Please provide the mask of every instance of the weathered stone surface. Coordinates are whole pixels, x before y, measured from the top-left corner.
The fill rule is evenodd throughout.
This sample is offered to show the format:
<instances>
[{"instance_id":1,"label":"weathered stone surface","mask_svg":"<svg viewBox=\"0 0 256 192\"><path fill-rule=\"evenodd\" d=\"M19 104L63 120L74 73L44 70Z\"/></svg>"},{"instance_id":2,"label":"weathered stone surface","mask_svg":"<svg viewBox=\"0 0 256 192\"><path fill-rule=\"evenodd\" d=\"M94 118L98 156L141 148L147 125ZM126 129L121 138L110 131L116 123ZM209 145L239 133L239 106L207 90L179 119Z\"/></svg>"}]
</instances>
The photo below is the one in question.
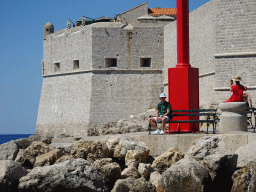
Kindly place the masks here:
<instances>
[{"instance_id":1,"label":"weathered stone surface","mask_svg":"<svg viewBox=\"0 0 256 192\"><path fill-rule=\"evenodd\" d=\"M130 191L131 192L156 192L156 189L154 185L153 185L149 182L143 177L142 178L136 179L133 187Z\"/></svg>"},{"instance_id":2,"label":"weathered stone surface","mask_svg":"<svg viewBox=\"0 0 256 192\"><path fill-rule=\"evenodd\" d=\"M13 160L0 160L0 191L3 192L14 192L18 191L18 187L19 179L27 174L27 172L22 166L20 163L12 161Z\"/></svg>"},{"instance_id":3,"label":"weathered stone surface","mask_svg":"<svg viewBox=\"0 0 256 192\"><path fill-rule=\"evenodd\" d=\"M121 179L121 169L117 162L112 162L112 159L110 158L102 158L104 159L96 160L93 164L93 165L97 170L103 178L104 181L107 182L116 181L117 179Z\"/></svg>"},{"instance_id":4,"label":"weathered stone surface","mask_svg":"<svg viewBox=\"0 0 256 192\"><path fill-rule=\"evenodd\" d=\"M30 146L33 141L30 139L26 138L22 138L14 141L19 145L20 149L25 149Z\"/></svg>"},{"instance_id":5,"label":"weathered stone surface","mask_svg":"<svg viewBox=\"0 0 256 192\"><path fill-rule=\"evenodd\" d=\"M109 150L109 157L113 157L113 155L116 145L119 144L120 140L120 137L114 137L110 138L107 138L106 140L106 144Z\"/></svg>"},{"instance_id":6,"label":"weathered stone surface","mask_svg":"<svg viewBox=\"0 0 256 192\"><path fill-rule=\"evenodd\" d=\"M112 190L110 191L113 192L129 192L131 188L132 189L133 188L135 181L135 179L133 178L128 178L126 179L121 179L117 180Z\"/></svg>"},{"instance_id":7,"label":"weathered stone surface","mask_svg":"<svg viewBox=\"0 0 256 192\"><path fill-rule=\"evenodd\" d=\"M69 155L64 155L58 159L55 163L56 164L64 162L68 160L72 160L75 159L73 156Z\"/></svg>"},{"instance_id":8,"label":"weathered stone surface","mask_svg":"<svg viewBox=\"0 0 256 192\"><path fill-rule=\"evenodd\" d=\"M35 141L40 141L41 140L41 136L38 134L34 134L36 135L30 135L29 138L30 140Z\"/></svg>"},{"instance_id":9,"label":"weathered stone surface","mask_svg":"<svg viewBox=\"0 0 256 192\"><path fill-rule=\"evenodd\" d=\"M226 154L227 153L225 144L219 137L215 136L207 136L202 138L201 138L196 141L192 144L190 148L185 154L185 158L189 158L192 157L199 161L203 160L206 156L217 153L224 154Z\"/></svg>"},{"instance_id":10,"label":"weathered stone surface","mask_svg":"<svg viewBox=\"0 0 256 192\"><path fill-rule=\"evenodd\" d=\"M234 172L233 176L232 177L233 181L233 185L231 191L232 192L242 192L246 191L246 192L256 191L256 161L251 161L253 162L250 162L246 165L245 165L240 169Z\"/></svg>"},{"instance_id":11,"label":"weathered stone surface","mask_svg":"<svg viewBox=\"0 0 256 192\"><path fill-rule=\"evenodd\" d=\"M231 176L235 170L236 168L238 155L236 154L222 155L224 154L213 154L215 155L210 155L204 158L203 163L204 165L208 171L212 179L213 181L218 173L219 177L220 176L224 174L228 174Z\"/></svg>"},{"instance_id":12,"label":"weathered stone surface","mask_svg":"<svg viewBox=\"0 0 256 192\"><path fill-rule=\"evenodd\" d=\"M100 129L100 135L115 134L119 133L123 134L128 133L141 132L146 131L148 128L148 122L147 120L150 115L154 115L156 114L156 110L154 109L150 109L145 112L137 115L133 115L127 118L123 119L113 122L109 122L103 125Z\"/></svg>"},{"instance_id":13,"label":"weathered stone surface","mask_svg":"<svg viewBox=\"0 0 256 192\"><path fill-rule=\"evenodd\" d=\"M162 175L157 171L155 171L150 174L150 178L149 180L157 189L158 185L158 181L161 177Z\"/></svg>"},{"instance_id":14,"label":"weathered stone surface","mask_svg":"<svg viewBox=\"0 0 256 192\"><path fill-rule=\"evenodd\" d=\"M1 145L0 146L0 160L14 160L16 157L18 153L19 149L19 145L13 140L12 141L5 143Z\"/></svg>"},{"instance_id":15,"label":"weathered stone surface","mask_svg":"<svg viewBox=\"0 0 256 192\"><path fill-rule=\"evenodd\" d=\"M107 146L105 143L88 141L82 140L78 140L80 141L74 142L71 146L71 150L70 154L75 158L81 158L86 159L91 163L98 159L105 158L107 158L109 154L109 151Z\"/></svg>"},{"instance_id":16,"label":"weathered stone surface","mask_svg":"<svg viewBox=\"0 0 256 192\"><path fill-rule=\"evenodd\" d=\"M28 160L33 166L36 160L36 156L41 155L47 153L52 149L51 146L48 145L40 141L33 141L30 146L26 149L21 158L20 157L17 161L23 164L24 164L26 160Z\"/></svg>"},{"instance_id":17,"label":"weathered stone surface","mask_svg":"<svg viewBox=\"0 0 256 192\"><path fill-rule=\"evenodd\" d=\"M190 159L184 158L173 165L163 173L162 177L158 180L158 184L157 191L160 192L182 192L186 191L197 192L202 192L204 188L204 185L209 181L210 177L206 169L202 164L197 161L193 159Z\"/></svg>"},{"instance_id":18,"label":"weathered stone surface","mask_svg":"<svg viewBox=\"0 0 256 192\"><path fill-rule=\"evenodd\" d=\"M216 154L212 155L206 156L202 162L208 171L211 177L213 182L211 187L210 187L212 191L230 191L233 183L231 178L236 168L237 162L237 158L238 158L237 154L225 154L227 155L219 154Z\"/></svg>"},{"instance_id":19,"label":"weathered stone surface","mask_svg":"<svg viewBox=\"0 0 256 192\"><path fill-rule=\"evenodd\" d=\"M15 159L16 162L21 162L21 158L22 158L25 152L25 149L20 149Z\"/></svg>"},{"instance_id":20,"label":"weathered stone surface","mask_svg":"<svg viewBox=\"0 0 256 192\"><path fill-rule=\"evenodd\" d=\"M34 166L37 167L35 166L40 166L53 165L58 159L64 155L64 151L60 149L56 149L58 150L54 150L44 154L37 156L36 159Z\"/></svg>"},{"instance_id":21,"label":"weathered stone surface","mask_svg":"<svg viewBox=\"0 0 256 192\"><path fill-rule=\"evenodd\" d=\"M128 150L136 150L140 151L141 155L141 162L145 163L147 160L149 153L149 151L145 143L133 138L129 137L123 137L125 138L121 138L119 143L120 144L116 145L113 156L114 157L121 159L125 159L126 154Z\"/></svg>"},{"instance_id":22,"label":"weathered stone surface","mask_svg":"<svg viewBox=\"0 0 256 192\"><path fill-rule=\"evenodd\" d=\"M131 178L117 180L114 187L111 192L155 192L156 190L156 189L150 182L146 181L146 179L142 177L142 178L137 179Z\"/></svg>"},{"instance_id":23,"label":"weathered stone surface","mask_svg":"<svg viewBox=\"0 0 256 192\"><path fill-rule=\"evenodd\" d=\"M157 171L160 173L163 173L165 171L174 164L178 161L184 157L184 154L182 153L178 150L172 147L173 148L170 148L164 153L156 158L155 159L152 164L152 167Z\"/></svg>"},{"instance_id":24,"label":"weathered stone surface","mask_svg":"<svg viewBox=\"0 0 256 192\"><path fill-rule=\"evenodd\" d=\"M141 176L140 175L138 171L135 167L131 166L129 167L124 169L121 173L122 178L133 178L137 179Z\"/></svg>"},{"instance_id":25,"label":"weathered stone surface","mask_svg":"<svg viewBox=\"0 0 256 192\"><path fill-rule=\"evenodd\" d=\"M146 179L148 179L150 175L150 174L153 170L153 169L150 164L139 163L138 170L138 171L140 174L142 176Z\"/></svg>"},{"instance_id":26,"label":"weathered stone surface","mask_svg":"<svg viewBox=\"0 0 256 192\"><path fill-rule=\"evenodd\" d=\"M125 164L127 167L132 166L136 168L138 167L139 163L141 163L141 156L143 155L142 152L143 151L133 150L128 150L125 157Z\"/></svg>"},{"instance_id":27,"label":"weathered stone surface","mask_svg":"<svg viewBox=\"0 0 256 192\"><path fill-rule=\"evenodd\" d=\"M46 137L48 138L44 138L41 140L43 143L50 144L51 144L52 140L52 137Z\"/></svg>"},{"instance_id":28,"label":"weathered stone surface","mask_svg":"<svg viewBox=\"0 0 256 192\"><path fill-rule=\"evenodd\" d=\"M19 188L20 192L25 192L29 191L34 192L46 192L44 191L51 192L62 191L69 192L73 191L80 192L86 191L91 192L104 192L108 191L108 189L102 178L98 173L96 169L87 161L83 159L79 158L74 160L69 160L62 163L56 164L50 166L38 167L34 168L29 174L21 178L18 188Z\"/></svg>"},{"instance_id":29,"label":"weathered stone surface","mask_svg":"<svg viewBox=\"0 0 256 192\"><path fill-rule=\"evenodd\" d=\"M256 152L255 154L256 148L256 141L254 141L244 146L239 147L235 152L237 155L238 153L238 162L237 166L240 167L241 167L252 161L254 161L256 158Z\"/></svg>"}]
</instances>

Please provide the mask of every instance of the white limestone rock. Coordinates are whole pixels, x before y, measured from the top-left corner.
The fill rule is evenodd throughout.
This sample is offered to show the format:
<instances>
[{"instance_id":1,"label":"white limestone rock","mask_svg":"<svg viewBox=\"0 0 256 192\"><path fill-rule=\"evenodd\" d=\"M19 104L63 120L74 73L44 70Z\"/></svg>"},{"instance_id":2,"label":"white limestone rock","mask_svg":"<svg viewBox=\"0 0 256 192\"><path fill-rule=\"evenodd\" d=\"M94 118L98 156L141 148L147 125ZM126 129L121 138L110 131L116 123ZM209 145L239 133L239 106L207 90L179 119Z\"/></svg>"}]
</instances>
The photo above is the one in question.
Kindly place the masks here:
<instances>
[{"instance_id":1,"label":"white limestone rock","mask_svg":"<svg viewBox=\"0 0 256 192\"><path fill-rule=\"evenodd\" d=\"M165 171L174 164L178 161L184 157L184 154L177 149L172 147L170 148L162 154L160 156L156 157L152 164L152 166L154 169L155 170L159 172L159 173L163 173Z\"/></svg>"},{"instance_id":2,"label":"white limestone rock","mask_svg":"<svg viewBox=\"0 0 256 192\"><path fill-rule=\"evenodd\" d=\"M121 179L121 169L118 163L114 162L113 163L111 158L102 158L104 159L96 160L93 164L93 165L97 170L102 177L105 182L112 182L118 180L116 179Z\"/></svg>"},{"instance_id":3,"label":"white limestone rock","mask_svg":"<svg viewBox=\"0 0 256 192\"><path fill-rule=\"evenodd\" d=\"M206 156L219 153L220 154L227 154L226 146L224 142L217 136L206 136L197 140L192 144L190 148L185 154L185 158L191 158L191 157L199 161L203 160Z\"/></svg>"},{"instance_id":4,"label":"white limestone rock","mask_svg":"<svg viewBox=\"0 0 256 192\"><path fill-rule=\"evenodd\" d=\"M138 171L135 167L131 166L129 167L124 169L121 173L122 178L132 178L137 179L141 176L140 175Z\"/></svg>"},{"instance_id":5,"label":"white limestone rock","mask_svg":"<svg viewBox=\"0 0 256 192\"><path fill-rule=\"evenodd\" d=\"M224 177L222 179L223 182L225 179L226 178L231 177L237 166L237 162L238 156L237 154L225 154L227 155L219 154L213 154L215 155L210 155L205 157L203 161L203 165L205 166L209 173L213 181L215 181L214 180L216 176L220 177Z\"/></svg>"},{"instance_id":6,"label":"white limestone rock","mask_svg":"<svg viewBox=\"0 0 256 192\"><path fill-rule=\"evenodd\" d=\"M149 150L144 142L138 140L131 137L124 137L122 138L121 138L118 145L116 145L113 156L114 157L124 160L126 155L129 149L130 150L136 150L140 151L141 155L141 162L145 163L146 162L150 151Z\"/></svg>"},{"instance_id":7,"label":"white limestone rock","mask_svg":"<svg viewBox=\"0 0 256 192\"><path fill-rule=\"evenodd\" d=\"M153 170L153 169L150 164L139 163L138 170L138 171L140 174L141 175L146 179L148 179L150 175L150 174Z\"/></svg>"},{"instance_id":8,"label":"white limestone rock","mask_svg":"<svg viewBox=\"0 0 256 192\"><path fill-rule=\"evenodd\" d=\"M35 192L41 192L45 191L50 192L63 191L68 192L75 191L80 192L84 191L101 192L107 192L109 191L107 186L104 182L102 178L98 173L96 169L87 161L83 159L79 158L79 159L65 161L65 162L48 166L40 167L36 167L29 173L25 176L20 179L20 182L18 187L20 192L28 192L26 191Z\"/></svg>"},{"instance_id":9,"label":"white limestone rock","mask_svg":"<svg viewBox=\"0 0 256 192\"><path fill-rule=\"evenodd\" d=\"M14 192L18 191L18 187L19 179L27 174L27 172L22 166L20 163L12 161L13 160L0 160L0 191L5 192Z\"/></svg>"},{"instance_id":10,"label":"white limestone rock","mask_svg":"<svg viewBox=\"0 0 256 192\"><path fill-rule=\"evenodd\" d=\"M157 171L155 171L151 173L150 176L149 180L157 189L158 185L158 181L161 177L162 175Z\"/></svg>"},{"instance_id":11,"label":"white limestone rock","mask_svg":"<svg viewBox=\"0 0 256 192\"><path fill-rule=\"evenodd\" d=\"M252 142L247 144L247 145L239 147L235 152L237 155L238 153L238 162L237 166L240 167L241 167L247 164L252 161L255 161L256 157L256 141L254 141Z\"/></svg>"},{"instance_id":12,"label":"white limestone rock","mask_svg":"<svg viewBox=\"0 0 256 192\"><path fill-rule=\"evenodd\" d=\"M16 141L12 140L12 141L5 143L1 145L0 146L0 160L15 160L16 157L18 153L20 148L18 144L17 145Z\"/></svg>"},{"instance_id":13,"label":"white limestone rock","mask_svg":"<svg viewBox=\"0 0 256 192\"><path fill-rule=\"evenodd\" d=\"M117 181L114 186L111 192L156 192L156 190L155 186L154 186L143 177L138 179L130 178L117 180Z\"/></svg>"},{"instance_id":14,"label":"white limestone rock","mask_svg":"<svg viewBox=\"0 0 256 192\"><path fill-rule=\"evenodd\" d=\"M135 150L128 150L125 157L125 164L127 167L132 166L136 168L138 167L139 163L141 163L141 155L142 157L141 151Z\"/></svg>"},{"instance_id":15,"label":"white limestone rock","mask_svg":"<svg viewBox=\"0 0 256 192\"><path fill-rule=\"evenodd\" d=\"M163 173L162 177L158 180L158 185L157 190L159 191L172 192L183 192L185 191L202 192L204 188L204 186L210 179L210 177L206 169L202 164L197 161L193 159L190 159L184 158L173 165Z\"/></svg>"}]
</instances>

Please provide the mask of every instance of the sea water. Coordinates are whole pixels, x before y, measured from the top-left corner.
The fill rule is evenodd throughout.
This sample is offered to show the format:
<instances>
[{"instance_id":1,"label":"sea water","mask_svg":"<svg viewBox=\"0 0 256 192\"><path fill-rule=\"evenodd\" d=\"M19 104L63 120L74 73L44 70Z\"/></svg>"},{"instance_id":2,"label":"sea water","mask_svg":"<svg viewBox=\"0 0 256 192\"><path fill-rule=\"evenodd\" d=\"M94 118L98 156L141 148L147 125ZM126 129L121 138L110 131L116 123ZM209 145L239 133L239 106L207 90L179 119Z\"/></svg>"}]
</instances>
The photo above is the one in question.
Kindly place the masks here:
<instances>
[{"instance_id":1,"label":"sea water","mask_svg":"<svg viewBox=\"0 0 256 192\"><path fill-rule=\"evenodd\" d=\"M4 143L6 143L12 140L16 140L22 138L27 138L31 135L34 135L32 134L0 134L0 145Z\"/></svg>"}]
</instances>

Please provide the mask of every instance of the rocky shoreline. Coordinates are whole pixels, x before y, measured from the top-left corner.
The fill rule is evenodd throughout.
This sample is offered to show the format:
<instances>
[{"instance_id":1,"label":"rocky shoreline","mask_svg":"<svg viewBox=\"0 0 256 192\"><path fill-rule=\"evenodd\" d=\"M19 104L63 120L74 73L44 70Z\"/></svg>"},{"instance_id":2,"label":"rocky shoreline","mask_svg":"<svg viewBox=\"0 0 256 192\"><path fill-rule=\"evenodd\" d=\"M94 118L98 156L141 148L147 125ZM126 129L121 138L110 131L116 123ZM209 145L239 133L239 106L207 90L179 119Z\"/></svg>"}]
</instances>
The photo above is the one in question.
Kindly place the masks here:
<instances>
[{"instance_id":1,"label":"rocky shoreline","mask_svg":"<svg viewBox=\"0 0 256 192\"><path fill-rule=\"evenodd\" d=\"M92 141L80 140L73 143L67 147L55 147L50 144L52 139L45 139L39 140L39 137L31 136L30 138L14 140L4 144L0 145L0 191L5 192L12 192L16 191L25 192L54 192L58 191L91 192L163 192L182 192L187 191L191 192L230 191L234 192L243 191L252 191L256 190L256 154L255 152L256 142L240 147L233 153L227 152L225 144L218 136L207 136L200 139L193 143L190 148L185 154L174 148L170 148L159 156L153 157L149 155L150 152L145 143L130 137L109 137L102 141Z\"/></svg>"}]
</instances>

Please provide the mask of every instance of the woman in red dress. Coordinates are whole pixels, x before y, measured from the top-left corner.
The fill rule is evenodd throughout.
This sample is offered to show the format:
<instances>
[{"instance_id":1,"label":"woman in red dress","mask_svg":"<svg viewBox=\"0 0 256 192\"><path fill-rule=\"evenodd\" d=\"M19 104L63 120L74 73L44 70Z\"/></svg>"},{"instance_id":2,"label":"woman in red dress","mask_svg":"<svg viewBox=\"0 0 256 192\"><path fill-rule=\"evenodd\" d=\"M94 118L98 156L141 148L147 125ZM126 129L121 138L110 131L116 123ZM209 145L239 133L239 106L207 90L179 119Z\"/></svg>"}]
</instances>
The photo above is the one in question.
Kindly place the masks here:
<instances>
[{"instance_id":1,"label":"woman in red dress","mask_svg":"<svg viewBox=\"0 0 256 192\"><path fill-rule=\"evenodd\" d=\"M245 89L245 87L244 86L240 84L241 79L242 78L237 75L232 79L233 81L230 81L230 89L232 93L231 97L225 102L243 102L243 92ZM234 80L235 82L235 84L233 84L233 82Z\"/></svg>"}]
</instances>

